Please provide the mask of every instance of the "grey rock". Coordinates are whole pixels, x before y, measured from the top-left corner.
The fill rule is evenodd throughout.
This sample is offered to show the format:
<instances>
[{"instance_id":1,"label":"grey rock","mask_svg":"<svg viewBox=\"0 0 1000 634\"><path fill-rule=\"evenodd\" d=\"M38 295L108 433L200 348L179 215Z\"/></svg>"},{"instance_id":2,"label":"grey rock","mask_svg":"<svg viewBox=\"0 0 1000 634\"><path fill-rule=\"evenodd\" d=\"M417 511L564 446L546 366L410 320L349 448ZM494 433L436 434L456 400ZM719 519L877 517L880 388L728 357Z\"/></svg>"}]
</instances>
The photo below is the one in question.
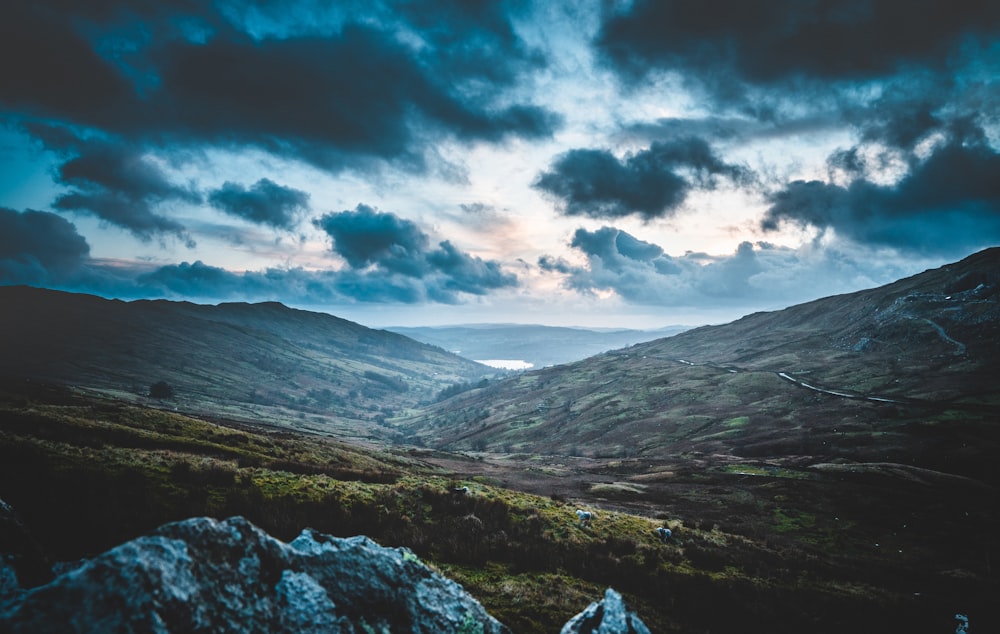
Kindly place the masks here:
<instances>
[{"instance_id":1,"label":"grey rock","mask_svg":"<svg viewBox=\"0 0 1000 634\"><path fill-rule=\"evenodd\" d=\"M650 631L637 615L627 608L621 595L611 588L607 588L603 601L591 603L588 607L565 624L561 630L561 634L650 634Z\"/></svg>"},{"instance_id":2,"label":"grey rock","mask_svg":"<svg viewBox=\"0 0 1000 634\"><path fill-rule=\"evenodd\" d=\"M383 548L366 537L335 538L306 529L289 544L275 539L240 517L220 521L203 517L165 525L151 534L126 543L92 559L48 583L28 591L5 607L0 615L0 632L163 632L457 632L508 633L508 628L494 619L460 585L433 572L407 549Z\"/></svg>"},{"instance_id":3,"label":"grey rock","mask_svg":"<svg viewBox=\"0 0 1000 634\"><path fill-rule=\"evenodd\" d=\"M281 543L241 517L220 521L209 518L195 518L162 526L147 536L126 543L92 559L55 567L59 575L44 585L25 588L11 562L20 555L7 550L12 545L36 558L37 545L5 504L0 511L15 538L0 543L0 632L7 634L59 632L201 632L278 633L341 632L346 633L397 632L509 634L509 629L494 619L460 585L432 571L406 548L383 548L367 537L337 538L306 529L290 543ZM564 626L562 633L649 634L648 628L625 605L620 594L609 588L602 601L593 603Z\"/></svg>"}]
</instances>

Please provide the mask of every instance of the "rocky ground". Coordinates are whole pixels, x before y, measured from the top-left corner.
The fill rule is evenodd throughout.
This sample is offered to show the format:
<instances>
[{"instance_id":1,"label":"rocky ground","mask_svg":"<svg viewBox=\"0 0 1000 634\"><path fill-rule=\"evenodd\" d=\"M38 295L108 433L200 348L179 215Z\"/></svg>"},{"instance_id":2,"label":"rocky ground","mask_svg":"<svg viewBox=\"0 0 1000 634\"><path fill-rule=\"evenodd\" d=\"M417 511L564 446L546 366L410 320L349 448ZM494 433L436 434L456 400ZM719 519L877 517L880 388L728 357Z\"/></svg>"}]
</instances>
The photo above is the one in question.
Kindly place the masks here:
<instances>
[{"instance_id":1,"label":"rocky ground","mask_svg":"<svg viewBox=\"0 0 1000 634\"><path fill-rule=\"evenodd\" d=\"M366 537L336 538L307 529L289 543L280 542L239 516L221 521L203 517L172 523L90 559L57 567L60 573L46 584L27 589L20 586L19 571L37 552L3 552L0 567L0 627L7 633L73 632L295 632L408 632L432 634L442 632L501 634L511 632L457 584L432 570L407 548L383 548ZM561 632L649 633L637 615L627 609L620 594L609 588L604 596L566 624ZM12 509L3 502L0 529L12 539L3 546L24 546L32 542Z\"/></svg>"}]
</instances>

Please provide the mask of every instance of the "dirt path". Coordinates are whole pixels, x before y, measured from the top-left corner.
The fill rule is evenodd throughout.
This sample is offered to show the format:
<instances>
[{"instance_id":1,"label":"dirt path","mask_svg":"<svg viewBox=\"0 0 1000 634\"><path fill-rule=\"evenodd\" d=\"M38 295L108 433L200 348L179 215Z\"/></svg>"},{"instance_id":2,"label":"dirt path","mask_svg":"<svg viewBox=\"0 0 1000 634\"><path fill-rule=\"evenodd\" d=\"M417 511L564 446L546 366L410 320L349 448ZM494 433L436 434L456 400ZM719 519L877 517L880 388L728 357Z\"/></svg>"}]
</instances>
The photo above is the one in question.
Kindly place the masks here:
<instances>
[{"instance_id":1,"label":"dirt path","mask_svg":"<svg viewBox=\"0 0 1000 634\"><path fill-rule=\"evenodd\" d=\"M795 378L784 372L776 372L777 376L804 388L817 392L849 399L898 404L905 404L904 402L886 397L861 395L821 388L810 384Z\"/></svg>"},{"instance_id":2,"label":"dirt path","mask_svg":"<svg viewBox=\"0 0 1000 634\"><path fill-rule=\"evenodd\" d=\"M956 347L955 356L960 356L965 354L966 350L966 345L950 337L944 329L944 328L929 318L923 319L936 330L940 338Z\"/></svg>"}]
</instances>

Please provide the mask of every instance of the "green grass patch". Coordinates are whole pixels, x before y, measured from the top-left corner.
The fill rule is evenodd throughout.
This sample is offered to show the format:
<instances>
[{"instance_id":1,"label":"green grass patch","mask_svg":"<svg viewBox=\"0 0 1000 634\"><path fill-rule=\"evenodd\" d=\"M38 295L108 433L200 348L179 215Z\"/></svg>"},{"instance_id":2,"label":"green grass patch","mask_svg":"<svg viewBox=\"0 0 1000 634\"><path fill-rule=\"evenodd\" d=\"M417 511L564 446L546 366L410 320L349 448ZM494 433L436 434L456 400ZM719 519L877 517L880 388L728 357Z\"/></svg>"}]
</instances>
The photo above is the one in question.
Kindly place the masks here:
<instances>
[{"instance_id":1,"label":"green grass patch","mask_svg":"<svg viewBox=\"0 0 1000 634\"><path fill-rule=\"evenodd\" d=\"M719 471L736 475L757 476L799 480L813 478L812 474L802 471L771 465L765 465L741 463L726 465L720 468Z\"/></svg>"},{"instance_id":2,"label":"green grass patch","mask_svg":"<svg viewBox=\"0 0 1000 634\"><path fill-rule=\"evenodd\" d=\"M739 416L723 421L722 425L728 429L735 429L740 428L745 426L749 423L750 419L748 416Z\"/></svg>"},{"instance_id":3,"label":"green grass patch","mask_svg":"<svg viewBox=\"0 0 1000 634\"><path fill-rule=\"evenodd\" d=\"M774 529L778 532L782 533L799 532L807 532L812 530L816 525L816 518L815 514L791 509L775 508L774 513Z\"/></svg>"},{"instance_id":4,"label":"green grass patch","mask_svg":"<svg viewBox=\"0 0 1000 634\"><path fill-rule=\"evenodd\" d=\"M611 497L626 497L643 494L647 488L643 485L619 482L612 483L596 483L592 485L588 489L590 493L598 496Z\"/></svg>"}]
</instances>

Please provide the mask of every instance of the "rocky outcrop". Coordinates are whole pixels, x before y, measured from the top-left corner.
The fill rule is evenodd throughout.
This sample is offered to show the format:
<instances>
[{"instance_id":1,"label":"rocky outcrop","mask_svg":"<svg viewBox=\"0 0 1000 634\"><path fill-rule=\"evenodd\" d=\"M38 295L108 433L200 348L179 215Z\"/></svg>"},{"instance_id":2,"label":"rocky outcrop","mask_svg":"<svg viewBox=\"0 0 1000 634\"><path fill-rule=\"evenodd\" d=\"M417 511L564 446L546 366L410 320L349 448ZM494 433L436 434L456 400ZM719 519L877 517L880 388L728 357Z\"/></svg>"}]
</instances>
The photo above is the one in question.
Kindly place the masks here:
<instances>
[{"instance_id":1,"label":"rocky outcrop","mask_svg":"<svg viewBox=\"0 0 1000 634\"><path fill-rule=\"evenodd\" d=\"M565 624L561 630L560 634L650 634L650 631L634 612L628 610L621 595L613 589L608 588L602 601L591 603L588 607Z\"/></svg>"},{"instance_id":2,"label":"rocky outcrop","mask_svg":"<svg viewBox=\"0 0 1000 634\"><path fill-rule=\"evenodd\" d=\"M480 632L484 634L509 632L458 584L435 573L407 549L384 548L365 537L335 538L306 529L289 544L275 539L240 517L220 521L208 518L196 518L163 526L147 536L125 543L60 575L50 583L13 595L7 587L6 603L0 597L0 631L15 633L64 632L425 632Z\"/></svg>"},{"instance_id":3,"label":"rocky outcrop","mask_svg":"<svg viewBox=\"0 0 1000 634\"><path fill-rule=\"evenodd\" d=\"M52 580L51 568L43 569L41 552L11 508L0 500L0 599L0 633L140 632L327 633L411 632L416 633L509 634L510 630L487 613L460 585L432 571L406 548L384 548L366 537L336 538L307 529L290 543L279 542L240 516L223 521L199 517L162 526L151 534L126 543L92 559L56 566L61 573ZM620 594L609 588L602 601L594 603L563 626L562 633L649 634L648 628L625 605Z\"/></svg>"}]
</instances>

